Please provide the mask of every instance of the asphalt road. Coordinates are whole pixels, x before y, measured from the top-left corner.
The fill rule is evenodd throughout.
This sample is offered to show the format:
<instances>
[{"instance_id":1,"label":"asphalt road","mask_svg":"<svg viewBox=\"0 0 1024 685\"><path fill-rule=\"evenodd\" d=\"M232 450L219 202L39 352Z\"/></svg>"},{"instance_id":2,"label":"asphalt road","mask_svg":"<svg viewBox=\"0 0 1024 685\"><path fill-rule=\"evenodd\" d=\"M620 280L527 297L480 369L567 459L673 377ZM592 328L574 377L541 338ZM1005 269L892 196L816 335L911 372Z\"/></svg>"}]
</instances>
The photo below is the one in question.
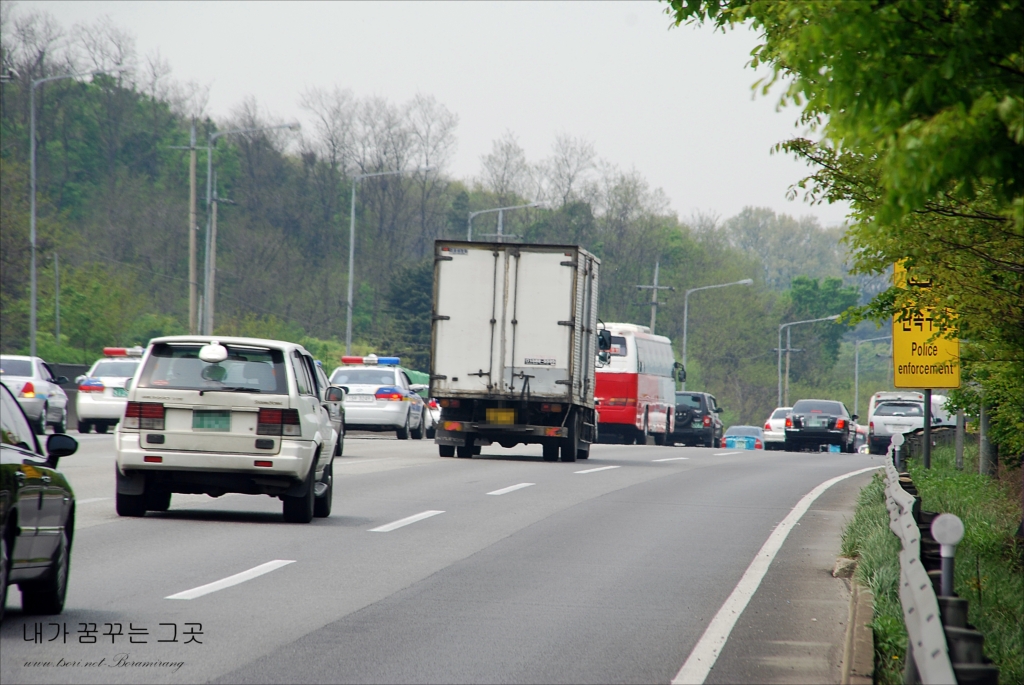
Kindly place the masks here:
<instances>
[{"instance_id":1,"label":"asphalt road","mask_svg":"<svg viewBox=\"0 0 1024 685\"><path fill-rule=\"evenodd\" d=\"M671 682L772 531L806 493L834 476L881 464L882 456L836 454L746 453L723 449L596 445L588 462L545 463L538 448L489 448L472 460L438 458L432 442L348 437L344 456L336 462L333 515L306 525L283 523L278 499L239 495L220 497L175 495L169 512L122 520L114 512L112 436L81 436L80 452L60 462L76 491L78 510L67 605L61 617L22 616L15 588L0 633L0 681L17 682L572 682ZM825 491L793 528L710 672L706 682L838 682L848 593L844 582L830 577L842 527L870 473L843 480ZM200 588L256 568L234 585Z\"/></svg>"}]
</instances>

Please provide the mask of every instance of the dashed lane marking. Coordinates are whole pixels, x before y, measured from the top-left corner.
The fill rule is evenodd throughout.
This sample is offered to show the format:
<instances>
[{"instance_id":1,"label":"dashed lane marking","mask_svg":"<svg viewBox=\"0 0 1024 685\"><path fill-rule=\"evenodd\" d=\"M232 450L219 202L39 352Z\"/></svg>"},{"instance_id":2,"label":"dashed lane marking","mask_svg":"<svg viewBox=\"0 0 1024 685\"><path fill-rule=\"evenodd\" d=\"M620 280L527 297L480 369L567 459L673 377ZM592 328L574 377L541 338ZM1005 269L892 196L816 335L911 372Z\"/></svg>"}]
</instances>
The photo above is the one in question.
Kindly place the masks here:
<instances>
[{"instance_id":1,"label":"dashed lane marking","mask_svg":"<svg viewBox=\"0 0 1024 685\"><path fill-rule=\"evenodd\" d=\"M113 498L107 497L98 497L94 498L75 500L76 505L81 505L94 503L102 501L108 501Z\"/></svg>"},{"instance_id":2,"label":"dashed lane marking","mask_svg":"<svg viewBox=\"0 0 1024 685\"><path fill-rule=\"evenodd\" d=\"M659 462L667 462L681 460L688 460L688 457L677 457L671 458L657 459L652 461L656 463Z\"/></svg>"},{"instance_id":3,"label":"dashed lane marking","mask_svg":"<svg viewBox=\"0 0 1024 685\"><path fill-rule=\"evenodd\" d=\"M214 582L168 596L164 599L191 600L247 581L271 572L294 562L294 560L273 560L250 569Z\"/></svg>"},{"instance_id":4,"label":"dashed lane marking","mask_svg":"<svg viewBox=\"0 0 1024 685\"><path fill-rule=\"evenodd\" d=\"M587 474L607 470L620 468L620 466L609 466L601 467L585 470L574 472L577 474Z\"/></svg>"},{"instance_id":5,"label":"dashed lane marking","mask_svg":"<svg viewBox=\"0 0 1024 685\"><path fill-rule=\"evenodd\" d=\"M519 490L536 484L534 483L521 483L515 485L504 488L490 492L486 493L488 495L502 495Z\"/></svg>"},{"instance_id":6,"label":"dashed lane marking","mask_svg":"<svg viewBox=\"0 0 1024 685\"><path fill-rule=\"evenodd\" d=\"M431 510L407 517L391 523L369 530L369 532L390 532L397 529L434 516L445 513L444 511Z\"/></svg>"},{"instance_id":7,"label":"dashed lane marking","mask_svg":"<svg viewBox=\"0 0 1024 685\"><path fill-rule=\"evenodd\" d=\"M712 456L722 456L740 454L742 453L739 451L731 451L733 452L728 452L716 453Z\"/></svg>"}]
</instances>

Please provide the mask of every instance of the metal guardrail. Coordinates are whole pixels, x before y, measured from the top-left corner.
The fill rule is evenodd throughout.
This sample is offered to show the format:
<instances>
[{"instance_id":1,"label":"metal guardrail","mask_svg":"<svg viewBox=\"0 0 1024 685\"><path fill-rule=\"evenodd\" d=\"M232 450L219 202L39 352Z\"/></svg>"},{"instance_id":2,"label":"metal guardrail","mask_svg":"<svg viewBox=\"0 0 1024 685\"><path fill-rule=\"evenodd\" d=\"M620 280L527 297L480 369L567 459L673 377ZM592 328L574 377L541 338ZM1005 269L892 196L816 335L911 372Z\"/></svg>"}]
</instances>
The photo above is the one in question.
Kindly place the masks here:
<instances>
[{"instance_id":1,"label":"metal guardrail","mask_svg":"<svg viewBox=\"0 0 1024 685\"><path fill-rule=\"evenodd\" d=\"M967 624L967 601L955 596L952 590L953 557L958 536L950 539L947 526L952 518L962 534L962 523L952 515L921 511L919 499L909 475L899 473L893 463L901 463L897 444L889 447L886 469L886 504L890 518L890 528L901 541L900 564L900 600L908 636L908 651L903 681L908 684L938 685L997 684L999 671L982 654L983 635ZM934 525L941 517L945 519L938 526ZM942 539L941 543L933 538L933 534Z\"/></svg>"}]
</instances>

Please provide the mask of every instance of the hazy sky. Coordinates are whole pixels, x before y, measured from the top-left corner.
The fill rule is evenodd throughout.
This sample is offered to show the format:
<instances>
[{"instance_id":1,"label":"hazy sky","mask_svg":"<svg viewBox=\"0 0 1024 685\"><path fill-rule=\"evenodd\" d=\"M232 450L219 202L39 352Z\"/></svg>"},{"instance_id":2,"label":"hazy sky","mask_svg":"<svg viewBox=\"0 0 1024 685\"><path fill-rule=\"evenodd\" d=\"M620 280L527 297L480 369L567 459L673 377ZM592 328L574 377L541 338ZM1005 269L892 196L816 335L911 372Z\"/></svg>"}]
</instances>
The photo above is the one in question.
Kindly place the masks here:
<instances>
[{"instance_id":1,"label":"hazy sky","mask_svg":"<svg viewBox=\"0 0 1024 685\"><path fill-rule=\"evenodd\" d=\"M209 112L214 118L225 117L250 94L269 116L285 120L306 120L298 104L301 93L311 87L351 89L357 97L380 96L402 104L418 93L431 95L459 116L458 149L449 172L466 179L480 175L480 158L507 129L515 134L532 163L547 157L556 134L564 133L592 140L600 157L625 169L635 167L653 186L662 188L683 220L698 211L730 217L747 205L763 206L796 216L815 215L825 226L841 222L846 208L786 200L786 189L809 171L791 157L771 153L772 145L798 133L795 107L776 111L778 92L753 98L751 87L759 75L745 66L757 37L749 30L715 33L708 28L671 28L662 3L644 2L96 2L18 2L15 15L38 9L50 12L65 28L107 17L134 36L140 57L158 52L172 66L174 79L210 85Z\"/></svg>"}]
</instances>

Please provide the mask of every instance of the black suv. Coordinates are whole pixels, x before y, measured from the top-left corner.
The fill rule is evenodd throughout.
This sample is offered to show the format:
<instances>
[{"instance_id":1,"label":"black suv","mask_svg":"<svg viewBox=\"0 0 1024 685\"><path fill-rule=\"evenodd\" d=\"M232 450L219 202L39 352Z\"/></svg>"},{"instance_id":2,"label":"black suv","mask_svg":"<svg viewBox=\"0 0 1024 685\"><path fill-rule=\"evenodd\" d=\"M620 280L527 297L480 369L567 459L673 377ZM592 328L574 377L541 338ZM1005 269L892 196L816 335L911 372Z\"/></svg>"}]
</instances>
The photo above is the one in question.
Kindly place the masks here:
<instances>
[{"instance_id":1,"label":"black suv","mask_svg":"<svg viewBox=\"0 0 1024 685\"><path fill-rule=\"evenodd\" d=\"M723 409L718 406L715 397L708 393L701 392L679 391L675 393L676 400L675 414L670 441L674 443L698 445L717 448L721 446L724 427L719 417Z\"/></svg>"},{"instance_id":2,"label":"black suv","mask_svg":"<svg viewBox=\"0 0 1024 685\"><path fill-rule=\"evenodd\" d=\"M795 403L786 419L785 432L785 445L787 451L799 451L806 448L817 451L826 445L838 447L840 452L855 452L856 424L857 415L851 415L842 402L816 399L803 399Z\"/></svg>"}]
</instances>

